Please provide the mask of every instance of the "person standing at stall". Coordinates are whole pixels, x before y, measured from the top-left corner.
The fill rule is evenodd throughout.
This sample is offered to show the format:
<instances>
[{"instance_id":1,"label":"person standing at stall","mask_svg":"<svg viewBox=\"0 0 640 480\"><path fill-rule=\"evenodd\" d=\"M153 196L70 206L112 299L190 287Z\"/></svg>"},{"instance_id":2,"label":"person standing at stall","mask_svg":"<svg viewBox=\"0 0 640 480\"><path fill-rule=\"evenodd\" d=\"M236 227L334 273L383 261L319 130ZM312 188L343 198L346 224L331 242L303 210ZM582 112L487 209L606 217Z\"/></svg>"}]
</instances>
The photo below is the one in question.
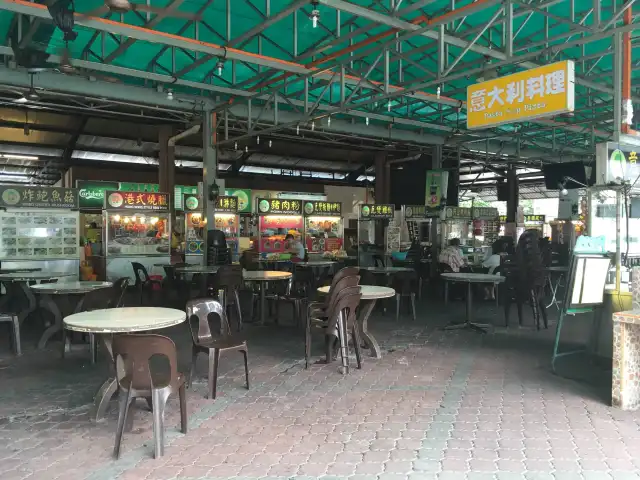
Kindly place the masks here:
<instances>
[{"instance_id":1,"label":"person standing at stall","mask_svg":"<svg viewBox=\"0 0 640 480\"><path fill-rule=\"evenodd\" d=\"M286 252L292 254L292 262L299 262L304 261L305 255L305 249L299 238L300 237L296 238L293 234L290 233L285 236L286 248Z\"/></svg>"}]
</instances>

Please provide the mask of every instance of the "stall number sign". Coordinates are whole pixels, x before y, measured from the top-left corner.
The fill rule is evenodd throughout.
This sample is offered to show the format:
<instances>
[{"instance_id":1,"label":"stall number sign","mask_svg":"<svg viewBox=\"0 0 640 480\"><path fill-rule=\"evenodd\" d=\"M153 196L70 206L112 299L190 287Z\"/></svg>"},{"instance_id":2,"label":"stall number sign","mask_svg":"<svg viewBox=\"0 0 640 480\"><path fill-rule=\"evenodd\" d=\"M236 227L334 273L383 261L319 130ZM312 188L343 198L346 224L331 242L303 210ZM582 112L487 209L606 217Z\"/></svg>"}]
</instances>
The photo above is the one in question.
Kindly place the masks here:
<instances>
[{"instance_id":1,"label":"stall number sign","mask_svg":"<svg viewBox=\"0 0 640 480\"><path fill-rule=\"evenodd\" d=\"M40 208L51 208L74 209L78 209L78 190L71 188L45 187L11 186L3 185L0 188L0 206L5 207Z\"/></svg>"},{"instance_id":2,"label":"stall number sign","mask_svg":"<svg viewBox=\"0 0 640 480\"><path fill-rule=\"evenodd\" d=\"M498 217L498 212L497 208L491 207L473 207L473 218L478 219L493 219Z\"/></svg>"},{"instance_id":3,"label":"stall number sign","mask_svg":"<svg viewBox=\"0 0 640 480\"><path fill-rule=\"evenodd\" d=\"M545 215L525 215L524 218L524 222L527 223L544 223L545 221Z\"/></svg>"},{"instance_id":4,"label":"stall number sign","mask_svg":"<svg viewBox=\"0 0 640 480\"><path fill-rule=\"evenodd\" d=\"M574 82L574 61L563 61L497 78L467 87L467 129L487 128L503 124L520 122L529 119L548 117L573 111L575 99Z\"/></svg>"},{"instance_id":5,"label":"stall number sign","mask_svg":"<svg viewBox=\"0 0 640 480\"><path fill-rule=\"evenodd\" d=\"M115 191L105 191L105 208L110 209L139 210L143 210L160 211L169 209L169 195L165 193L137 192Z\"/></svg>"},{"instance_id":6,"label":"stall number sign","mask_svg":"<svg viewBox=\"0 0 640 480\"><path fill-rule=\"evenodd\" d=\"M471 219L471 209L466 207L446 207L445 212L445 218L448 219L456 218L459 219Z\"/></svg>"},{"instance_id":7,"label":"stall number sign","mask_svg":"<svg viewBox=\"0 0 640 480\"><path fill-rule=\"evenodd\" d=\"M341 216L341 203L337 202L315 201L308 201L304 203L304 214L307 216Z\"/></svg>"},{"instance_id":8,"label":"stall number sign","mask_svg":"<svg viewBox=\"0 0 640 480\"><path fill-rule=\"evenodd\" d=\"M185 211L193 212L194 211L200 211L201 202L197 195L187 194L189 195L184 195L183 200L183 206Z\"/></svg>"},{"instance_id":9,"label":"stall number sign","mask_svg":"<svg viewBox=\"0 0 640 480\"><path fill-rule=\"evenodd\" d=\"M259 215L302 215L302 202L299 200L294 200L274 198L267 199L263 198L257 199Z\"/></svg>"},{"instance_id":10,"label":"stall number sign","mask_svg":"<svg viewBox=\"0 0 640 480\"><path fill-rule=\"evenodd\" d=\"M422 218L426 217L426 206L414 205L406 205L405 208L405 218L409 219L414 218Z\"/></svg>"},{"instance_id":11,"label":"stall number sign","mask_svg":"<svg viewBox=\"0 0 640 480\"><path fill-rule=\"evenodd\" d=\"M385 205L367 204L363 204L360 208L360 219L393 219L395 211L395 205Z\"/></svg>"},{"instance_id":12,"label":"stall number sign","mask_svg":"<svg viewBox=\"0 0 640 480\"><path fill-rule=\"evenodd\" d=\"M233 196L219 196L216 201L214 211L220 213L238 213L238 209L239 205L238 198Z\"/></svg>"}]
</instances>

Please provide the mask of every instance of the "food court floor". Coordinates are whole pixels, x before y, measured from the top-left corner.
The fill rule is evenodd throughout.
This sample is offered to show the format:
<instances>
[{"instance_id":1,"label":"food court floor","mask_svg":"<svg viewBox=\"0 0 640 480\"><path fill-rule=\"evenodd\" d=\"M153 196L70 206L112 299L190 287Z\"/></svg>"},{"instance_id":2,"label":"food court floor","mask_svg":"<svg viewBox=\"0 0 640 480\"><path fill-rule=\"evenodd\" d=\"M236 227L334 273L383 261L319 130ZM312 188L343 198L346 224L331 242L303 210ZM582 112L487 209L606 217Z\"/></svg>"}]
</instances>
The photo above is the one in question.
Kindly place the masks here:
<instances>
[{"instance_id":1,"label":"food court floor","mask_svg":"<svg viewBox=\"0 0 640 480\"><path fill-rule=\"evenodd\" d=\"M366 357L363 369L340 376L336 363L304 369L302 334L291 327L247 327L252 389L244 390L241 355L223 354L218 400L205 400L206 357L200 356L200 377L188 394L189 432L185 437L178 432L177 399L169 401L165 456L153 461L151 416L142 404L136 413L132 432L125 433L120 461L111 460L116 420L114 404L106 422L94 425L89 419L89 405L106 372L105 362L91 367L86 351L78 351L61 361L55 341L46 352L34 352L27 334L24 357L16 361L7 353L6 334L0 341L0 479L239 479L297 480L308 479L392 480L417 479L640 479L640 415L610 409L608 374L580 359L564 361L563 374L573 377L572 381L550 373L549 364L552 332L498 328L486 338L471 332L442 332L435 327L465 315L462 302L445 307L426 300L420 305L417 323L405 317L398 323L378 312L370 324L385 352L381 361ZM185 366L189 356L189 338L185 325L170 332L177 341ZM487 303L476 307L477 315L502 326L502 313ZM323 350L321 340L313 348L317 359Z\"/></svg>"}]
</instances>

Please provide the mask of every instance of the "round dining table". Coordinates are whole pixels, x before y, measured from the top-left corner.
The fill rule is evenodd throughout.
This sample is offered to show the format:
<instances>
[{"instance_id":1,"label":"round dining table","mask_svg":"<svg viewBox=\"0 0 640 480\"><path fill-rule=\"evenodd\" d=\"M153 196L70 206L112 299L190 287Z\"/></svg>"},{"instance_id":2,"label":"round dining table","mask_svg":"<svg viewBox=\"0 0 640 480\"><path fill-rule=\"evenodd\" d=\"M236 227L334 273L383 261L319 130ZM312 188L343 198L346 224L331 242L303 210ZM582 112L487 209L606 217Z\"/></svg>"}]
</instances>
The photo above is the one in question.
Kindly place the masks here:
<instances>
[{"instance_id":1,"label":"round dining table","mask_svg":"<svg viewBox=\"0 0 640 480\"><path fill-rule=\"evenodd\" d=\"M448 282L467 283L466 304L466 314L464 323L451 323L443 328L446 330L469 329L482 333L486 333L490 325L475 323L472 321L473 311L473 301L472 284L477 283L491 284L496 285L505 281L505 277L498 275L479 273L470 273L459 272L455 273L442 273L441 276L445 281L445 305L448 301Z\"/></svg>"},{"instance_id":2,"label":"round dining table","mask_svg":"<svg viewBox=\"0 0 640 480\"><path fill-rule=\"evenodd\" d=\"M112 282L90 281L73 281L71 282L59 282L30 285L30 290L40 295L39 302L40 307L46 309L52 314L54 321L43 333L38 343L38 349L44 349L49 339L55 334L63 330L63 312L68 313L78 313L83 307L87 294L93 291L109 288L113 286ZM66 338L63 338L63 354L69 350L69 345Z\"/></svg>"},{"instance_id":3,"label":"round dining table","mask_svg":"<svg viewBox=\"0 0 640 480\"><path fill-rule=\"evenodd\" d=\"M358 325L362 334L366 346L370 352L370 356L378 359L382 358L381 349L376 339L368 330L368 320L378 299L392 298L396 293L394 289L389 287L366 285L360 285L361 293L361 299L360 306L358 310ZM325 286L317 289L320 294L328 294L331 286Z\"/></svg>"},{"instance_id":4,"label":"round dining table","mask_svg":"<svg viewBox=\"0 0 640 480\"><path fill-rule=\"evenodd\" d=\"M73 314L64 318L64 328L73 331L97 335L107 354L112 368L112 374L101 386L94 399L94 411L91 416L97 421L104 417L109 402L117 390L117 383L113 369L115 365L112 348L113 336L119 334L142 332L157 330L180 324L186 321L186 312L177 309L154 307L122 307L116 308L95 310Z\"/></svg>"},{"instance_id":5,"label":"round dining table","mask_svg":"<svg viewBox=\"0 0 640 480\"><path fill-rule=\"evenodd\" d=\"M276 271L259 270L257 271L243 271L243 280L246 282L254 282L259 284L260 306L260 318L259 325L265 325L266 298L266 287L269 282L280 281L287 281L291 282L292 278L292 272Z\"/></svg>"},{"instance_id":6,"label":"round dining table","mask_svg":"<svg viewBox=\"0 0 640 480\"><path fill-rule=\"evenodd\" d=\"M4 285L6 293L0 299L0 311L17 311L18 320L21 325L28 316L37 309L37 304L36 298L29 285L30 283L49 282L62 278L76 276L78 273L49 273L40 271L28 272L21 271L17 272L7 273L0 274L0 282ZM15 303L23 299L22 304L15 308Z\"/></svg>"}]
</instances>

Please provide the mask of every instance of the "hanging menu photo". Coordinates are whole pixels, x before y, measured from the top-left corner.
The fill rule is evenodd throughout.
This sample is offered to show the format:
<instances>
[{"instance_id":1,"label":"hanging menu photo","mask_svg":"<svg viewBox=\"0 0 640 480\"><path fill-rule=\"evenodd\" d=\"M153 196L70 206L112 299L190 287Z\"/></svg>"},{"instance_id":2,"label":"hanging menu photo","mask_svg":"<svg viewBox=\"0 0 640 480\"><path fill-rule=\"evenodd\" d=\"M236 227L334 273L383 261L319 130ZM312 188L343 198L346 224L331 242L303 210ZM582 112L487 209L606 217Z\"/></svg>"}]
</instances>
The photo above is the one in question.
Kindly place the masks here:
<instances>
[{"instance_id":1,"label":"hanging menu photo","mask_svg":"<svg viewBox=\"0 0 640 480\"><path fill-rule=\"evenodd\" d=\"M40 260L63 259L79 259L79 229L78 212L48 212L44 211L40 214L34 210L21 212L0 212L0 260Z\"/></svg>"}]
</instances>

